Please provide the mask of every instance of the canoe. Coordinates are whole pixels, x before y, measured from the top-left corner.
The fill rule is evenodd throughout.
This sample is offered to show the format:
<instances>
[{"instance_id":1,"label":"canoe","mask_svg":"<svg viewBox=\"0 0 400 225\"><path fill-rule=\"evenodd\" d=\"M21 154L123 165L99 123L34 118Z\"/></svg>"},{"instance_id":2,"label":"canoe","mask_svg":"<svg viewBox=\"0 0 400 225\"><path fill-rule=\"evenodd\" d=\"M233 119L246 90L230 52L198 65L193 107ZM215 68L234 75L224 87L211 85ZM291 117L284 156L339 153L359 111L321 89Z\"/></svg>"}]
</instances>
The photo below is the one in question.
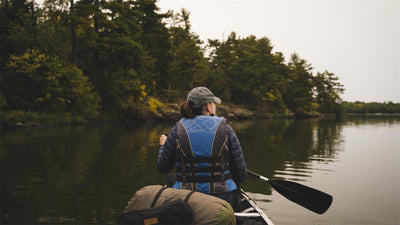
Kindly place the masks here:
<instances>
[{"instance_id":1,"label":"canoe","mask_svg":"<svg viewBox=\"0 0 400 225\"><path fill-rule=\"evenodd\" d=\"M236 205L234 210L237 223L237 225L248 225L252 224L261 225L273 225L273 223L269 218L256 203L256 202L249 197L242 189L241 192L241 196L238 204Z\"/></svg>"}]
</instances>

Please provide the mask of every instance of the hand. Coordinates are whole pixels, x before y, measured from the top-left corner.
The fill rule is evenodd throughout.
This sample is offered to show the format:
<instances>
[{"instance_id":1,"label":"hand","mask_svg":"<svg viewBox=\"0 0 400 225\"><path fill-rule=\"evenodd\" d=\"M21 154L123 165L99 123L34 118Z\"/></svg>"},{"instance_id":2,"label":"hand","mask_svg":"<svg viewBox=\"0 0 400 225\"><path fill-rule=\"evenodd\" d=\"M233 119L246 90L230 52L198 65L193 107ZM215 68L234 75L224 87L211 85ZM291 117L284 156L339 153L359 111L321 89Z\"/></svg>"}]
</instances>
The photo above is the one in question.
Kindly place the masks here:
<instances>
[{"instance_id":1,"label":"hand","mask_svg":"<svg viewBox=\"0 0 400 225\"><path fill-rule=\"evenodd\" d=\"M160 146L164 145L167 139L167 136L163 134L163 135L160 136L160 138L159 142Z\"/></svg>"}]
</instances>

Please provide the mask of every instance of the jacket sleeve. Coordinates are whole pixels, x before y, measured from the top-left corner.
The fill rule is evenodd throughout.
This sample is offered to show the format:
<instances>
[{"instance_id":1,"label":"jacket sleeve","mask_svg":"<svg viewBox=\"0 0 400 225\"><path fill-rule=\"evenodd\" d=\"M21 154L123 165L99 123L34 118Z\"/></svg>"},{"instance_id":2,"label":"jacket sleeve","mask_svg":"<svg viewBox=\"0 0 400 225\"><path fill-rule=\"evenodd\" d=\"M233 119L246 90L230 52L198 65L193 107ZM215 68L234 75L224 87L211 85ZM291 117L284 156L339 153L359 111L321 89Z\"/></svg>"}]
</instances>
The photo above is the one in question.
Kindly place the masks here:
<instances>
[{"instance_id":1,"label":"jacket sleeve","mask_svg":"<svg viewBox=\"0 0 400 225\"><path fill-rule=\"evenodd\" d=\"M247 177L247 172L246 165L242 149L239 141L235 133L229 124L227 127L227 134L228 142L227 142L230 153L230 168L232 175L233 179L236 183L240 183L244 181Z\"/></svg>"},{"instance_id":2,"label":"jacket sleeve","mask_svg":"<svg viewBox=\"0 0 400 225\"><path fill-rule=\"evenodd\" d=\"M168 173L174 166L174 164L176 160L176 156L177 142L176 144L177 133L176 126L174 126L171 130L167 137L165 144L160 147L158 151L157 165L157 169L162 173Z\"/></svg>"}]
</instances>

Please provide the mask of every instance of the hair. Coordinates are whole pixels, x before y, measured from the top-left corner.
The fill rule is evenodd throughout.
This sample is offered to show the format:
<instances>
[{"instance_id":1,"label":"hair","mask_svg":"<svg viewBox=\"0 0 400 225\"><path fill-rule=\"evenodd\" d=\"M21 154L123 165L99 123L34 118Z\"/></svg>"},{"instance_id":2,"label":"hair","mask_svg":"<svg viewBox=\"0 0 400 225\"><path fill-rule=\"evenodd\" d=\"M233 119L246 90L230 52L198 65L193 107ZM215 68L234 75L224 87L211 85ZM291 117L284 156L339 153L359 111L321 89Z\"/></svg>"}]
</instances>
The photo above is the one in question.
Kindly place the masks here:
<instances>
[{"instance_id":1,"label":"hair","mask_svg":"<svg viewBox=\"0 0 400 225\"><path fill-rule=\"evenodd\" d=\"M182 103L180 107L180 113L182 117L192 119L196 117L198 115L202 115L203 113L203 107L195 107L193 102L191 101L186 101Z\"/></svg>"}]
</instances>

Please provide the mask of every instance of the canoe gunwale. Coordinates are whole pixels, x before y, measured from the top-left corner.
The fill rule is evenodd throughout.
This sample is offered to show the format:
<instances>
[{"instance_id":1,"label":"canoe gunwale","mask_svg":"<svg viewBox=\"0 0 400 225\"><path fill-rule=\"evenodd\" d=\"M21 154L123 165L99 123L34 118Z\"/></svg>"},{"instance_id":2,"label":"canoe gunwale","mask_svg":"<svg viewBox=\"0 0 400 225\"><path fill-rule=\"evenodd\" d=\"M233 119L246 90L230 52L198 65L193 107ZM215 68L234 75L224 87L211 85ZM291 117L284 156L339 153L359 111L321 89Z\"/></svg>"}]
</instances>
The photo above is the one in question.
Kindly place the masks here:
<instances>
[{"instance_id":1,"label":"canoe gunwale","mask_svg":"<svg viewBox=\"0 0 400 225\"><path fill-rule=\"evenodd\" d=\"M238 210L240 211L235 212L235 215L238 221L244 221L248 218L249 220L253 218L258 218L257 220L263 224L266 225L274 225L272 221L269 218L263 211L256 203L256 202L249 197L243 190L241 190L241 194L242 198L241 201L245 201L249 204L243 209Z\"/></svg>"}]
</instances>

